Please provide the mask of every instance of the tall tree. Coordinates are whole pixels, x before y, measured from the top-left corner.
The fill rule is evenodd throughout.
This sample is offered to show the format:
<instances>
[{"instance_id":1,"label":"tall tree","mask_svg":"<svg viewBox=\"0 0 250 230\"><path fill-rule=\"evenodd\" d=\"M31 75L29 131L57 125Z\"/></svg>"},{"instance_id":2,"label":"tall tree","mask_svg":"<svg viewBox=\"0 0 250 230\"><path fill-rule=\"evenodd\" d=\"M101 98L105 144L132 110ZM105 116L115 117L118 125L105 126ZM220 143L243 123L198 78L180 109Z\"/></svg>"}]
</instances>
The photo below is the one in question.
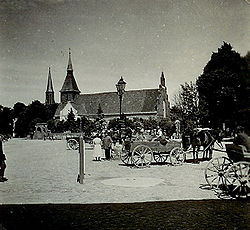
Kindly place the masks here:
<instances>
[{"instance_id":1,"label":"tall tree","mask_svg":"<svg viewBox=\"0 0 250 230\"><path fill-rule=\"evenodd\" d=\"M219 52L213 53L210 60L205 67L202 75L198 77L196 82L199 95L199 108L202 115L201 118L202 125L210 125L214 127L221 126L222 123L227 123L227 126L235 127L237 124L237 115L239 110L245 107L245 99L247 96L246 86L245 82L247 73L247 64L245 59L239 56L241 55L233 50L231 44L225 43L217 50Z\"/></svg>"}]
</instances>

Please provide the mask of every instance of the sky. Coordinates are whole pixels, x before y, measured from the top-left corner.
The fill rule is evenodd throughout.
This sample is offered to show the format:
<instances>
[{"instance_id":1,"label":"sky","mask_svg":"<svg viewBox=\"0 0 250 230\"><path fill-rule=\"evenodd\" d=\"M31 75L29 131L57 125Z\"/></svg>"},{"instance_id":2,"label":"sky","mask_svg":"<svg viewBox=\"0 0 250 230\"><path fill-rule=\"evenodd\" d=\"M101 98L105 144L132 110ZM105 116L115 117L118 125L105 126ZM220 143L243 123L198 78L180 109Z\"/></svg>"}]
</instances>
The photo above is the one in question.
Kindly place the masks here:
<instances>
[{"instance_id":1,"label":"sky","mask_svg":"<svg viewBox=\"0 0 250 230\"><path fill-rule=\"evenodd\" d=\"M45 95L49 66L51 71L55 93L55 100L59 103L59 93L65 78L68 59L68 51L71 47L74 75L81 93L88 93L116 91L115 85L122 75L127 84L125 90L158 88L161 72L164 72L170 100L178 90L180 85L186 82L194 81L201 75L206 64L210 59L212 54L226 41L232 45L234 49L244 57L250 49L250 0L10 0L0 0L0 60L0 105L11 107L17 102L22 102L28 105L34 100L45 101Z\"/></svg>"}]
</instances>

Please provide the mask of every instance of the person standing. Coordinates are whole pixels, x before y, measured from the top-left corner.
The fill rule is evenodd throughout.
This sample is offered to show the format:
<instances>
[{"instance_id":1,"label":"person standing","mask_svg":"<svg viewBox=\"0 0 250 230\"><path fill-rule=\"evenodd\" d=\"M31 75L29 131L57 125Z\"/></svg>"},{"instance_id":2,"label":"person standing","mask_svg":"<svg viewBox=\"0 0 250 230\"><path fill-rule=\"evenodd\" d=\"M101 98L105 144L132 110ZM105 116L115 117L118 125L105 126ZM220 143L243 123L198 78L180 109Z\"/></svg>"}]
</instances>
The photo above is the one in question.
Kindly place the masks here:
<instances>
[{"instance_id":1,"label":"person standing","mask_svg":"<svg viewBox=\"0 0 250 230\"><path fill-rule=\"evenodd\" d=\"M104 137L103 142L103 147L105 151L105 154L106 160L110 160L111 156L112 139L109 135L110 134L108 132L107 135Z\"/></svg>"},{"instance_id":2,"label":"person standing","mask_svg":"<svg viewBox=\"0 0 250 230\"><path fill-rule=\"evenodd\" d=\"M8 180L5 176L4 178L5 168L6 170L6 164L5 162L6 158L4 153L3 152L3 146L2 141L3 143L3 138L1 134L0 136L0 182L4 182Z\"/></svg>"},{"instance_id":3,"label":"person standing","mask_svg":"<svg viewBox=\"0 0 250 230\"><path fill-rule=\"evenodd\" d=\"M93 152L93 160L100 161L101 161L102 151L102 142L99 136L97 134L93 140L94 147Z\"/></svg>"}]
</instances>

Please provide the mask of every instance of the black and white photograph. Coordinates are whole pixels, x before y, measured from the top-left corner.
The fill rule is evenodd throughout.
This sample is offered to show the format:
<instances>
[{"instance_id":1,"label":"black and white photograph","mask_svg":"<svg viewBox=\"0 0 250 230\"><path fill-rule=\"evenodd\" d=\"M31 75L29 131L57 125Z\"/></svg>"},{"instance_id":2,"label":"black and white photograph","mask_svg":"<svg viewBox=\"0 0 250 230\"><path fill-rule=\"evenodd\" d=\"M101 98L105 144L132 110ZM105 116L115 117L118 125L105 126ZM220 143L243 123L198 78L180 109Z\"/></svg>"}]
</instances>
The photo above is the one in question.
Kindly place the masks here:
<instances>
[{"instance_id":1,"label":"black and white photograph","mask_svg":"<svg viewBox=\"0 0 250 230\"><path fill-rule=\"evenodd\" d=\"M0 0L0 181L0 230L31 229L41 230L70 229L152 230L157 229L230 229L235 230L250 229L250 0Z\"/></svg>"}]
</instances>

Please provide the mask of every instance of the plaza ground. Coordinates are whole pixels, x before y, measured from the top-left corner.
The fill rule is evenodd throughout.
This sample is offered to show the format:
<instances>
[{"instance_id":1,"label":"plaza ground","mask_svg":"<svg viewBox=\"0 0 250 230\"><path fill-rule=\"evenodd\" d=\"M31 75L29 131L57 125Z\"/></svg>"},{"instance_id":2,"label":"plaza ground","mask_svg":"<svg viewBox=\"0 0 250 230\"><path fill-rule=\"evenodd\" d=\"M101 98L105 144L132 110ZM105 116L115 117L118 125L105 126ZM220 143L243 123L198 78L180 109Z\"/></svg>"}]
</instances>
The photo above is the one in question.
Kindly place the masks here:
<instances>
[{"instance_id":1,"label":"plaza ground","mask_svg":"<svg viewBox=\"0 0 250 230\"><path fill-rule=\"evenodd\" d=\"M138 229L213 229L217 228L226 229L246 229L249 224L249 200L231 200L227 197L223 200L219 200L218 195L215 191L208 189L204 177L204 171L208 161L197 164L186 163L181 166L175 167L168 164L162 165L153 164L148 168L139 169L132 167L124 166L120 160L98 162L92 161L92 150L86 150L86 174L83 185L76 182L79 169L79 152L72 150L67 150L65 140L48 141L12 139L4 144L4 148L7 158L6 176L10 180L0 184L0 229L18 229L22 224L25 228L42 229L99 229ZM221 152L215 152L213 157L225 155Z\"/></svg>"},{"instance_id":2,"label":"plaza ground","mask_svg":"<svg viewBox=\"0 0 250 230\"><path fill-rule=\"evenodd\" d=\"M92 161L92 150L86 150L86 174L83 185L76 182L79 169L79 153L75 150L67 150L65 140L52 141L15 139L9 141L4 143L4 148L7 158L7 163L6 176L10 179L6 182L0 184L0 203L5 204L40 203L113 203L136 202L158 201L183 200L219 199L214 192L206 188L206 182L204 176L204 171L208 161L197 164L185 163L184 165L175 167L168 164L164 165L152 165L148 168L142 168L142 169L126 166L119 160L107 161L100 162ZM135 181L134 185L125 184L127 180ZM223 153L215 152L215 156L225 154ZM115 180L118 183L111 183Z\"/></svg>"}]
</instances>

